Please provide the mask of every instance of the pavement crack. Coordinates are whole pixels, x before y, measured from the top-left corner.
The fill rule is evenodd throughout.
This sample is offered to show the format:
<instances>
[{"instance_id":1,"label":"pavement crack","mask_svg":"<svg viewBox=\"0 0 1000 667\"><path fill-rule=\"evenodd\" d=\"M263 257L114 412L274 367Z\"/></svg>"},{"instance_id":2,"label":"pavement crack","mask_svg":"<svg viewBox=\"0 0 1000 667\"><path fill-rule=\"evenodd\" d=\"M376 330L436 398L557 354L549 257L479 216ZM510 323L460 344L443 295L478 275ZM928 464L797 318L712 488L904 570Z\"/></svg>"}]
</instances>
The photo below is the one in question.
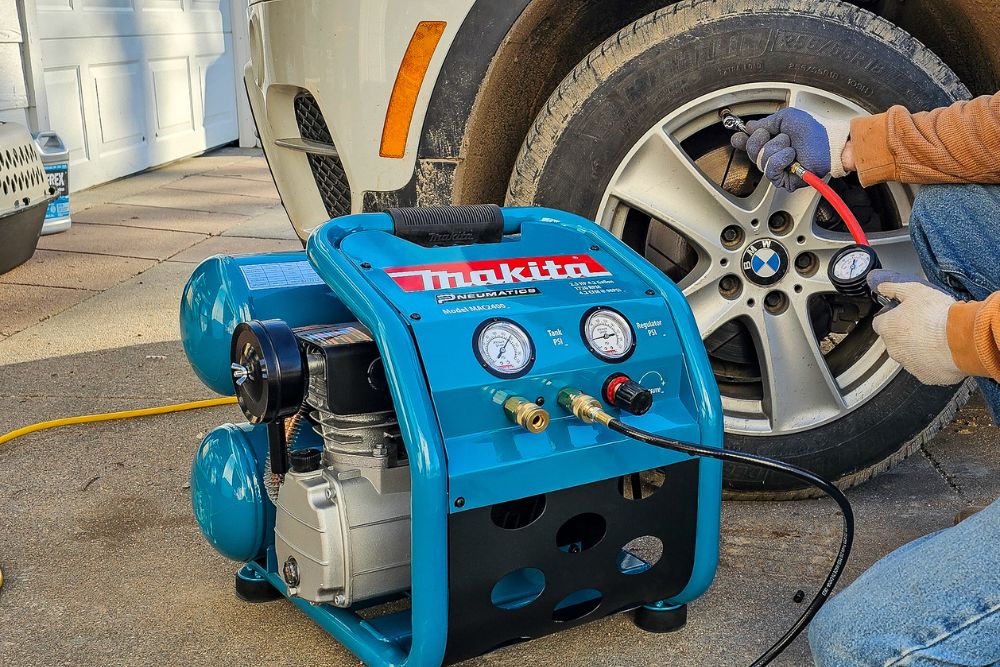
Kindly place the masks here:
<instances>
[{"instance_id":1,"label":"pavement crack","mask_svg":"<svg viewBox=\"0 0 1000 667\"><path fill-rule=\"evenodd\" d=\"M961 487L945 469L941 463L936 458L923 444L919 450L928 461L932 467L953 491L965 502L968 502Z\"/></svg>"},{"instance_id":2,"label":"pavement crack","mask_svg":"<svg viewBox=\"0 0 1000 667\"><path fill-rule=\"evenodd\" d=\"M83 492L87 491L92 484L100 479L100 476L95 476L89 480L81 487L80 491Z\"/></svg>"}]
</instances>

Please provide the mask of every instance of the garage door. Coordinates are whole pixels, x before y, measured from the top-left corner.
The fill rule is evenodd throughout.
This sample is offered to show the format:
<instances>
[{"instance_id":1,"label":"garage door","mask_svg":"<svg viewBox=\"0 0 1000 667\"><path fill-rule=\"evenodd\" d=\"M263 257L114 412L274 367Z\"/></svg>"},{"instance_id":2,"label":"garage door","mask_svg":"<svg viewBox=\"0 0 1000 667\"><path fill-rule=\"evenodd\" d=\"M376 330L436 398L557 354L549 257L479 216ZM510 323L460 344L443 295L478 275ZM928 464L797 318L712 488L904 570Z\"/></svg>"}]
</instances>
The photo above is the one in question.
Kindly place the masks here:
<instances>
[{"instance_id":1,"label":"garage door","mask_svg":"<svg viewBox=\"0 0 1000 667\"><path fill-rule=\"evenodd\" d=\"M37 31L41 45L43 76L51 127L61 135L71 151L71 188L77 190L202 151L238 138L229 0L37 0Z\"/></svg>"}]
</instances>

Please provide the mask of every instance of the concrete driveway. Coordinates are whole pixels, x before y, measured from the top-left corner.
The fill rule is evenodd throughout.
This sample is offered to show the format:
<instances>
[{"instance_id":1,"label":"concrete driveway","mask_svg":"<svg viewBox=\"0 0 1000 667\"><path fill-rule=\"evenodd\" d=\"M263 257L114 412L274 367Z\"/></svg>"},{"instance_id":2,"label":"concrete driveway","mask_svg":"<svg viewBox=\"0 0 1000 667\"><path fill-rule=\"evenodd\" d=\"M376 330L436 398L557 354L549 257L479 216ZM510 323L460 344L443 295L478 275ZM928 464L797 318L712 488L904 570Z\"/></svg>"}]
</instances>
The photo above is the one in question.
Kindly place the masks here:
<instances>
[{"instance_id":1,"label":"concrete driveway","mask_svg":"<svg viewBox=\"0 0 1000 667\"><path fill-rule=\"evenodd\" d=\"M191 457L203 433L222 422L242 420L237 408L225 407L146 419L65 428L27 436L0 448L0 562L6 578L0 593L0 665L356 665L357 661L286 601L250 606L232 596L232 575L237 565L221 558L201 538L190 512L188 479ZM287 222L262 157L257 153L228 149L74 195L74 226L69 233L44 238L34 260L0 278L0 433L43 419L210 397L189 368L178 340L176 320L180 289L196 262L218 252L257 252L300 247ZM745 665L777 638L803 609L792 599L800 588L810 598L825 574L838 539L839 519L828 501L790 503L725 503L721 565L712 591L691 606L689 626L680 634L657 636L641 633L622 615L472 660L470 665ZM847 579L852 579L884 554L918 536L949 526L955 513L966 505L989 502L1000 494L999 434L976 398L954 423L917 455L850 494L858 516L858 537ZM800 639L776 665L809 665L806 643Z\"/></svg>"}]
</instances>

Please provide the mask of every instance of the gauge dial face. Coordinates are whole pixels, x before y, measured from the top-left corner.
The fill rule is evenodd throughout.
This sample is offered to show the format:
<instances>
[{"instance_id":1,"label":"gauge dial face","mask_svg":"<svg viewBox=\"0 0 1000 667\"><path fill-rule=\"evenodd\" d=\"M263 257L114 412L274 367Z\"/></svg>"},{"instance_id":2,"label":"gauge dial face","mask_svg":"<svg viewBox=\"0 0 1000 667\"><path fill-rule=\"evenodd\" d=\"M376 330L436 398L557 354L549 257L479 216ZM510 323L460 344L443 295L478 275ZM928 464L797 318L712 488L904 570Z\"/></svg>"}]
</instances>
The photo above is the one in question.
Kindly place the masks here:
<instances>
[{"instance_id":1,"label":"gauge dial face","mask_svg":"<svg viewBox=\"0 0 1000 667\"><path fill-rule=\"evenodd\" d=\"M529 371L534 361L535 355L533 343L525 330L511 320L495 319L482 323L475 334L474 347L477 358L486 370L499 377L506 378L514 378L522 376Z\"/></svg>"},{"instance_id":2,"label":"gauge dial face","mask_svg":"<svg viewBox=\"0 0 1000 667\"><path fill-rule=\"evenodd\" d=\"M589 312L582 321L581 332L587 346L597 357L610 362L618 362L623 361L631 355L635 347L635 338L633 329L626 318L621 314L609 308L599 307Z\"/></svg>"},{"instance_id":3,"label":"gauge dial face","mask_svg":"<svg viewBox=\"0 0 1000 667\"><path fill-rule=\"evenodd\" d=\"M835 262L833 269L833 277L840 280L852 280L861 277L871 268L873 259L870 254L862 250L857 250L846 253Z\"/></svg>"}]
</instances>

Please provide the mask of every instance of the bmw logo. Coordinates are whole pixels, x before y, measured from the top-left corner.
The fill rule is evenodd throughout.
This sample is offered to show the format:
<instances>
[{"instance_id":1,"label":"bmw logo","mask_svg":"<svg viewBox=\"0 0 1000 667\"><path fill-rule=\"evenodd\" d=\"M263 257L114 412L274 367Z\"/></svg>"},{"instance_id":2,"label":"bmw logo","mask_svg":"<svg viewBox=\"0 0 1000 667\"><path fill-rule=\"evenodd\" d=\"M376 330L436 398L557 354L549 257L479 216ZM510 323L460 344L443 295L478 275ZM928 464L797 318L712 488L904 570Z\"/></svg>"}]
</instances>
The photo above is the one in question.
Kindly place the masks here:
<instances>
[{"instance_id":1,"label":"bmw logo","mask_svg":"<svg viewBox=\"0 0 1000 667\"><path fill-rule=\"evenodd\" d=\"M756 241L747 246L744 252L742 260L742 268L747 278L752 282L758 285L765 286L773 285L784 277L788 267L788 254L782 245L773 239L765 238Z\"/></svg>"}]
</instances>

